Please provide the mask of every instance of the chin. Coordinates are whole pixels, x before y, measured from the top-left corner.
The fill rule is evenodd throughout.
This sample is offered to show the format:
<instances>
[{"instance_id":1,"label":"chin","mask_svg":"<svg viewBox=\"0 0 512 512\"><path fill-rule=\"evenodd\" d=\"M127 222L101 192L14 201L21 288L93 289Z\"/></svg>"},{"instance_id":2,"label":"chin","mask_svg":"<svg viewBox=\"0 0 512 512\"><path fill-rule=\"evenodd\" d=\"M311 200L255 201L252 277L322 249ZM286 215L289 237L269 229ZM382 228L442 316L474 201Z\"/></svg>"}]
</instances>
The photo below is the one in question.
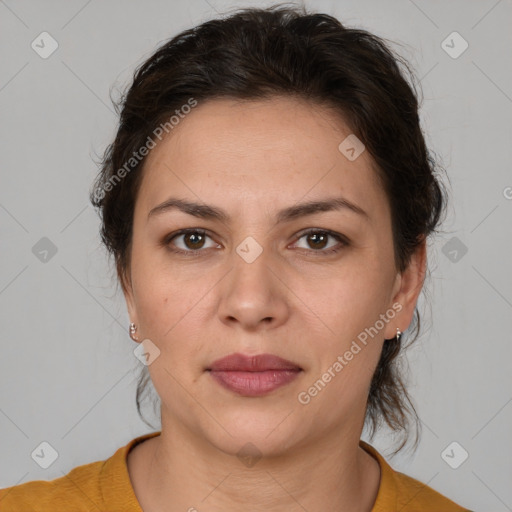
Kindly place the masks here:
<instances>
[{"instance_id":1,"label":"chin","mask_svg":"<svg viewBox=\"0 0 512 512\"><path fill-rule=\"evenodd\" d=\"M238 410L231 415L225 414L216 417L223 427L213 428L209 426L205 433L211 443L226 454L241 457L245 456L266 457L283 455L293 447L300 439L300 433L297 418L293 418L294 414L289 414L292 408L280 407L278 414L274 411L260 412Z\"/></svg>"}]
</instances>

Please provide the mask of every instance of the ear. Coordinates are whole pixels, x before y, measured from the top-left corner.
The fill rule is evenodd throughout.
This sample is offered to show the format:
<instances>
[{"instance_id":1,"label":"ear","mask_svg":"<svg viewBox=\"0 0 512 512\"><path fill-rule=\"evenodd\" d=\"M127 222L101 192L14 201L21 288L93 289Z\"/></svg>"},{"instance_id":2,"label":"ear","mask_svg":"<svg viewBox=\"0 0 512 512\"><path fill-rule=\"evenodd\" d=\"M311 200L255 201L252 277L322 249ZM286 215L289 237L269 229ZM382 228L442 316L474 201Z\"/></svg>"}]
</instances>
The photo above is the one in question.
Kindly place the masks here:
<instances>
[{"instance_id":1,"label":"ear","mask_svg":"<svg viewBox=\"0 0 512 512\"><path fill-rule=\"evenodd\" d=\"M130 321L138 325L138 321L134 298L132 285L131 281L130 270L122 267L119 261L116 265L118 278L122 288L123 293L127 306L128 313Z\"/></svg>"},{"instance_id":2,"label":"ear","mask_svg":"<svg viewBox=\"0 0 512 512\"><path fill-rule=\"evenodd\" d=\"M395 305L394 309L397 313L394 319L386 325L385 334L385 339L391 339L395 337L397 333L396 329L398 328L403 332L408 328L412 321L419 294L421 291L425 278L427 258L426 255L426 241L423 237L422 241L411 256L410 261L406 269L402 272L397 274L393 290L391 305Z\"/></svg>"}]
</instances>

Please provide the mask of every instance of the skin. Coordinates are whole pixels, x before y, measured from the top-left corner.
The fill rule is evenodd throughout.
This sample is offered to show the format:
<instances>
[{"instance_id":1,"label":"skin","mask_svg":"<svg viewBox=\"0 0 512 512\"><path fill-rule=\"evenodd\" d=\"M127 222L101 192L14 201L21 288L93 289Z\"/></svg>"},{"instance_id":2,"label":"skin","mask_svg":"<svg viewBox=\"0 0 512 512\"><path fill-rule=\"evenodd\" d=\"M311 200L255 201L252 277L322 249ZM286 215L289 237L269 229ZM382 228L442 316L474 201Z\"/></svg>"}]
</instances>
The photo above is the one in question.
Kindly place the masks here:
<instances>
[{"instance_id":1,"label":"skin","mask_svg":"<svg viewBox=\"0 0 512 512\"><path fill-rule=\"evenodd\" d=\"M161 399L162 434L135 447L128 456L128 470L137 497L145 512L189 510L234 511L250 503L252 511L370 511L379 490L380 465L359 446L369 386L384 342L409 326L425 275L425 243L418 248L405 272L398 273L394 259L389 202L367 151L351 162L337 148L351 132L335 112L293 97L248 102L225 99L200 103L148 155L135 207L130 269L120 276L131 321L137 324L139 340L150 339L161 353L148 368L154 386ZM249 355L271 353L297 363L303 370L294 381L260 398L240 396L219 386L205 369L212 361L237 351ZM398 302L402 310L306 405L300 404L296 396L317 381L358 336ZM313 214L275 225L277 211L298 203L342 196L364 210L368 217L344 209ZM150 210L172 196L223 208L231 219L225 222L198 218L175 209L147 218ZM250 235L264 251L250 264L235 250ZM263 456L253 467L244 466L235 454L250 441ZM351 241L345 247L332 237L316 240L301 233L310 228L335 231ZM164 239L182 228L203 228L208 236L199 240L181 235L165 244ZM200 252L193 258L171 252L172 248ZM326 254L327 249L339 247L339 253Z\"/></svg>"}]
</instances>

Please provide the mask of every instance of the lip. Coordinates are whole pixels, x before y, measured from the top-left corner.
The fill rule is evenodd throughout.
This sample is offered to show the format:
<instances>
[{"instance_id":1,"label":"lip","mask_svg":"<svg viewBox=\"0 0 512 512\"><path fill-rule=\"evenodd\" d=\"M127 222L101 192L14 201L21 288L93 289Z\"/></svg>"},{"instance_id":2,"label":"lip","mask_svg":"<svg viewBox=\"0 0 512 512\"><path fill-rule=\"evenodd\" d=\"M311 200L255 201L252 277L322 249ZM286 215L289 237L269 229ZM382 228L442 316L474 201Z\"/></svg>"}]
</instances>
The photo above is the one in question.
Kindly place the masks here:
<instances>
[{"instance_id":1,"label":"lip","mask_svg":"<svg viewBox=\"0 0 512 512\"><path fill-rule=\"evenodd\" d=\"M251 356L247 356L240 353L234 353L223 358L215 360L207 370L216 371L230 371L253 372L260 372L270 370L302 370L301 367L290 361L271 354L262 354Z\"/></svg>"},{"instance_id":2,"label":"lip","mask_svg":"<svg viewBox=\"0 0 512 512\"><path fill-rule=\"evenodd\" d=\"M263 354L252 356L246 356L239 353L235 353L215 361L207 370L217 383L229 390L243 396L262 396L294 380L303 369L292 362L271 354Z\"/></svg>"}]
</instances>

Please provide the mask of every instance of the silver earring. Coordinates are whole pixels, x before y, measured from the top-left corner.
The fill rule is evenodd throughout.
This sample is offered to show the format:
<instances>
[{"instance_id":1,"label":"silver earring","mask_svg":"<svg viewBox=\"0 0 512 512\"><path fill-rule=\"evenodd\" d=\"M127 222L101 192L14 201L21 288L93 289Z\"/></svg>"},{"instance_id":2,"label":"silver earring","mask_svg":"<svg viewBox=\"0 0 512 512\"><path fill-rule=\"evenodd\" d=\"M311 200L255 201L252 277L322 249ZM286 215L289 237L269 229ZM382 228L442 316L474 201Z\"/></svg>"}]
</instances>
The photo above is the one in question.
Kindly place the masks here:
<instances>
[{"instance_id":1,"label":"silver earring","mask_svg":"<svg viewBox=\"0 0 512 512\"><path fill-rule=\"evenodd\" d=\"M399 328L397 328L396 341L399 342L402 335L402 333Z\"/></svg>"},{"instance_id":2,"label":"silver earring","mask_svg":"<svg viewBox=\"0 0 512 512\"><path fill-rule=\"evenodd\" d=\"M135 334L137 330L137 326L133 323L130 323L129 328L129 333L132 340L137 342L139 341L137 336Z\"/></svg>"}]
</instances>

